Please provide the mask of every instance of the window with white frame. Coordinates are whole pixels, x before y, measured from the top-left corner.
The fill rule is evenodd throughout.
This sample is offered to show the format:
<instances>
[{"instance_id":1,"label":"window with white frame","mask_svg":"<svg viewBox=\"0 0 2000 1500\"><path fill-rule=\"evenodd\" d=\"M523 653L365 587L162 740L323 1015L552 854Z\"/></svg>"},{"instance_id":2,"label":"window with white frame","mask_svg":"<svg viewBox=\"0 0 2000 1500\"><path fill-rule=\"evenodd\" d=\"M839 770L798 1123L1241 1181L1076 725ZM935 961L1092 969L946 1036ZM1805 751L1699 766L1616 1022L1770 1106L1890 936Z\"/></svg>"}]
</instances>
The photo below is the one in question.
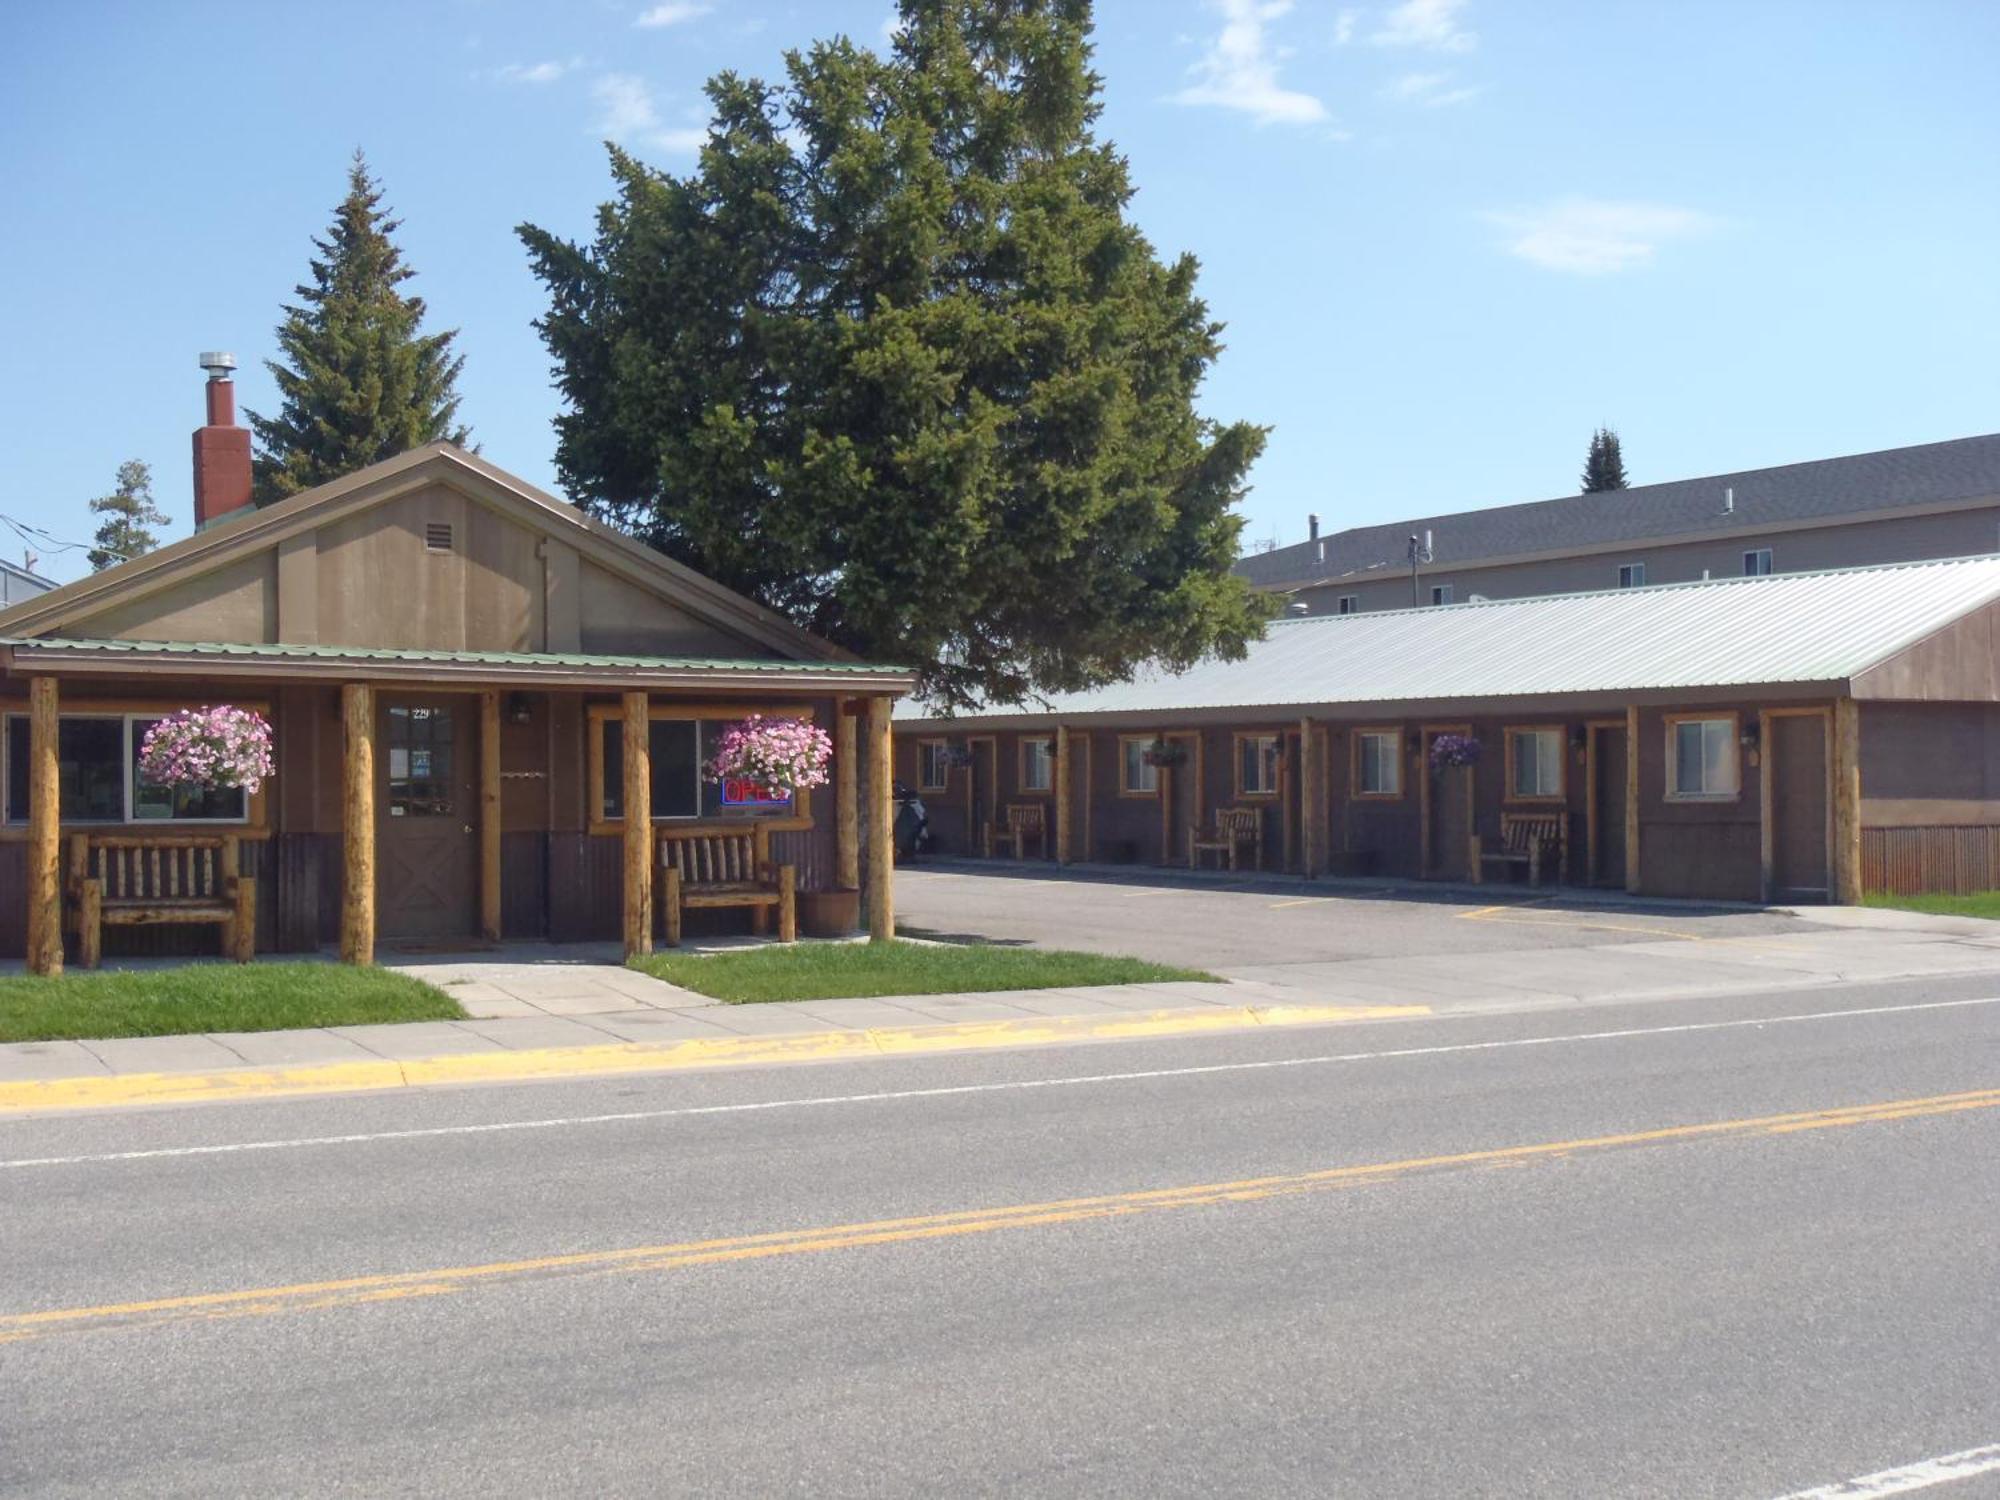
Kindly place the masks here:
<instances>
[{"instance_id":1,"label":"window with white frame","mask_svg":"<svg viewBox=\"0 0 2000 1500\"><path fill-rule=\"evenodd\" d=\"M1032 738L1021 741L1021 790L1031 792L1046 792L1052 790L1054 778L1054 755L1053 740L1046 738Z\"/></svg>"},{"instance_id":2,"label":"window with white frame","mask_svg":"<svg viewBox=\"0 0 2000 1500\"><path fill-rule=\"evenodd\" d=\"M1644 561L1620 565L1618 572L1618 585L1621 589L1643 587L1646 582L1646 566Z\"/></svg>"},{"instance_id":3,"label":"window with white frame","mask_svg":"<svg viewBox=\"0 0 2000 1500\"><path fill-rule=\"evenodd\" d=\"M1336 613L1340 615L1351 615L1358 612L1358 596L1353 594L1343 594L1338 597L1336 603Z\"/></svg>"},{"instance_id":4,"label":"window with white frame","mask_svg":"<svg viewBox=\"0 0 2000 1500\"><path fill-rule=\"evenodd\" d=\"M136 769L145 734L161 714L63 715L58 722L58 783L62 818L65 823L245 822L249 801L243 790L156 786L142 781ZM18 714L6 716L6 822L25 823L28 817L29 718Z\"/></svg>"},{"instance_id":5,"label":"window with white frame","mask_svg":"<svg viewBox=\"0 0 2000 1500\"><path fill-rule=\"evenodd\" d=\"M928 792L942 792L948 789L950 758L947 742L940 740L919 741L919 789Z\"/></svg>"},{"instance_id":6,"label":"window with white frame","mask_svg":"<svg viewBox=\"0 0 2000 1500\"><path fill-rule=\"evenodd\" d=\"M1450 584L1441 584L1431 587L1431 604L1436 605L1451 605L1454 601L1454 586Z\"/></svg>"},{"instance_id":7,"label":"window with white frame","mask_svg":"<svg viewBox=\"0 0 2000 1500\"><path fill-rule=\"evenodd\" d=\"M1747 549L1743 555L1743 576L1769 576L1773 571L1773 554L1770 548Z\"/></svg>"},{"instance_id":8,"label":"window with white frame","mask_svg":"<svg viewBox=\"0 0 2000 1500\"><path fill-rule=\"evenodd\" d=\"M1238 737L1238 777L1237 792L1239 796L1274 796L1278 789L1280 742L1278 735L1244 735Z\"/></svg>"},{"instance_id":9,"label":"window with white frame","mask_svg":"<svg viewBox=\"0 0 2000 1500\"><path fill-rule=\"evenodd\" d=\"M1558 799L1564 794L1563 733L1559 727L1508 730L1508 752L1510 772L1510 795L1517 799Z\"/></svg>"},{"instance_id":10,"label":"window with white frame","mask_svg":"<svg viewBox=\"0 0 2000 1500\"><path fill-rule=\"evenodd\" d=\"M1154 741L1148 738L1126 738L1121 741L1122 756L1121 791L1128 795L1152 795L1158 792L1158 767L1150 757Z\"/></svg>"},{"instance_id":11,"label":"window with white frame","mask_svg":"<svg viewBox=\"0 0 2000 1500\"><path fill-rule=\"evenodd\" d=\"M1740 787L1740 776L1736 724L1733 717L1676 719L1668 724L1668 784L1671 796L1678 799L1725 798L1736 796Z\"/></svg>"},{"instance_id":12,"label":"window with white frame","mask_svg":"<svg viewBox=\"0 0 2000 1500\"><path fill-rule=\"evenodd\" d=\"M1356 795L1390 797L1401 795L1400 731L1363 731L1356 736Z\"/></svg>"}]
</instances>

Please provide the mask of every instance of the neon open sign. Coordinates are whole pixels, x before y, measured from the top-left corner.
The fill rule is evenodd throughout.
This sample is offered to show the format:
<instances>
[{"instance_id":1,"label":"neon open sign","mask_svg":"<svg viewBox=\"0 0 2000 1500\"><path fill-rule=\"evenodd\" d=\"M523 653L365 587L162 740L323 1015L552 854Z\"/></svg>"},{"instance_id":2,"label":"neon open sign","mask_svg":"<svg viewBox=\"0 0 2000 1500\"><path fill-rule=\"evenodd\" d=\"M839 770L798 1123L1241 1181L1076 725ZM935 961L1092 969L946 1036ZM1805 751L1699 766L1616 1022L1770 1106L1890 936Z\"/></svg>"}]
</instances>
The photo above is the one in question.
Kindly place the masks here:
<instances>
[{"instance_id":1,"label":"neon open sign","mask_svg":"<svg viewBox=\"0 0 2000 1500\"><path fill-rule=\"evenodd\" d=\"M721 782L721 802L724 807L741 808L779 808L791 806L791 794L767 788L749 779L740 777L726 777Z\"/></svg>"}]
</instances>

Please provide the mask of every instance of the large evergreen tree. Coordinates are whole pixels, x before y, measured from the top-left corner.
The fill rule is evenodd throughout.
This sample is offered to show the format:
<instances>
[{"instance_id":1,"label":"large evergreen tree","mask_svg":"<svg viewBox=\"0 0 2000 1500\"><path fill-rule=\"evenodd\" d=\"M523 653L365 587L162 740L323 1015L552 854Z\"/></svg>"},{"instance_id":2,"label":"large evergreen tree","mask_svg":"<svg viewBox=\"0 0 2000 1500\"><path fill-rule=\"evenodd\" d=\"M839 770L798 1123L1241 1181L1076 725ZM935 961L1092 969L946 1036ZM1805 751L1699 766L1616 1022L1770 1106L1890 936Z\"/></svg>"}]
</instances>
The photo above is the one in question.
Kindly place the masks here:
<instances>
[{"instance_id":1,"label":"large evergreen tree","mask_svg":"<svg viewBox=\"0 0 2000 1500\"><path fill-rule=\"evenodd\" d=\"M256 502L262 505L435 440L466 444L469 431L454 422L460 401L454 385L464 360L450 351L457 330L422 334L425 302L398 289L412 276L391 236L400 224L381 205L382 191L358 151L348 171L348 189L326 238L313 240L318 254L310 263L311 280L295 289L301 302L287 306L276 335L285 361L267 361L283 402L274 418L247 412L259 448L254 463Z\"/></svg>"},{"instance_id":2,"label":"large evergreen tree","mask_svg":"<svg viewBox=\"0 0 2000 1500\"><path fill-rule=\"evenodd\" d=\"M611 149L615 190L587 247L526 224L519 230L552 303L541 329L569 410L557 419L560 480L576 501L676 557L869 657L917 665L932 701L955 707L1104 684L1153 661L1179 667L1209 653L1240 654L1270 610L1232 571L1242 521L1231 512L1266 435L1258 426L1204 420L1194 398L1221 346L1187 255L1164 263L1124 214L1133 192L1124 157L1095 134L1100 80L1090 67L1090 0L905 0L889 56L840 38L787 54L782 86L723 73L710 81L711 133L694 173L676 178Z\"/></svg>"},{"instance_id":3,"label":"large evergreen tree","mask_svg":"<svg viewBox=\"0 0 2000 1500\"><path fill-rule=\"evenodd\" d=\"M1617 432L1600 426L1592 436L1581 480L1582 491L1588 493L1625 489L1629 486Z\"/></svg>"},{"instance_id":4,"label":"large evergreen tree","mask_svg":"<svg viewBox=\"0 0 2000 1500\"><path fill-rule=\"evenodd\" d=\"M150 466L136 459L120 464L113 493L89 501L90 512L105 518L95 532L93 548L86 555L94 572L154 550L160 544L153 528L167 525L169 518L158 509L151 488Z\"/></svg>"}]
</instances>

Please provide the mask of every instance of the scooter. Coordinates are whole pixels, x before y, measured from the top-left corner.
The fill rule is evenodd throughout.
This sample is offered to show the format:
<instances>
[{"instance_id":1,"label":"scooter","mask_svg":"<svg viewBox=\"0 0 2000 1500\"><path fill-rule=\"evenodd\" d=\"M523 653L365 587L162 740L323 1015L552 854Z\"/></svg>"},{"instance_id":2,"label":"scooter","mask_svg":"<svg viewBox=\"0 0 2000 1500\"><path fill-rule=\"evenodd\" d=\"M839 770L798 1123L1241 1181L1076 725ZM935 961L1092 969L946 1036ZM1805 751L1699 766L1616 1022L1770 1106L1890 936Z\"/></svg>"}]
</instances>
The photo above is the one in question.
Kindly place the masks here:
<instances>
[{"instance_id":1,"label":"scooter","mask_svg":"<svg viewBox=\"0 0 2000 1500\"><path fill-rule=\"evenodd\" d=\"M893 796L897 809L893 826L895 855L900 860L913 860L932 851L933 839L926 810L920 797L904 783L897 781L893 784Z\"/></svg>"}]
</instances>

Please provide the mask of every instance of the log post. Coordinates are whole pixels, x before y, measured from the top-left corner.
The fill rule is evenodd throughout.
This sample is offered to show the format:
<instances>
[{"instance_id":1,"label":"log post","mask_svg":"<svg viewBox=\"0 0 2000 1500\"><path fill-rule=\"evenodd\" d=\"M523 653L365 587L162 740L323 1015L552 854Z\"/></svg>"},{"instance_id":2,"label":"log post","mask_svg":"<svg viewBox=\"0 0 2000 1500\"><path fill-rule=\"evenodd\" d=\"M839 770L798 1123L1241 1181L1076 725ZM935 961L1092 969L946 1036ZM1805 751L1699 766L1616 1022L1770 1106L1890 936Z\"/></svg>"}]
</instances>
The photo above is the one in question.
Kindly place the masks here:
<instances>
[{"instance_id":1,"label":"log post","mask_svg":"<svg viewBox=\"0 0 2000 1500\"><path fill-rule=\"evenodd\" d=\"M628 691L623 697L623 951L626 959L652 952L652 878L653 834L650 795L650 731L648 694Z\"/></svg>"},{"instance_id":2,"label":"log post","mask_svg":"<svg viewBox=\"0 0 2000 1500\"><path fill-rule=\"evenodd\" d=\"M1833 720L1834 739L1832 761L1834 766L1832 880L1834 901L1846 904L1858 904L1863 898L1860 742L1858 704L1851 696L1835 700ZM1765 760L1772 755L1768 736L1762 742Z\"/></svg>"},{"instance_id":3,"label":"log post","mask_svg":"<svg viewBox=\"0 0 2000 1500\"><path fill-rule=\"evenodd\" d=\"M499 691L488 689L480 694L480 744L479 901L481 937L488 942L498 942L501 937L502 876L501 871L502 799L501 754L501 704Z\"/></svg>"},{"instance_id":4,"label":"log post","mask_svg":"<svg viewBox=\"0 0 2000 1500\"><path fill-rule=\"evenodd\" d=\"M1303 874L1308 880L1319 874L1321 824L1320 793L1322 788L1323 774L1320 767L1320 749L1311 719L1301 719L1299 727L1300 739L1300 815L1302 826L1302 850Z\"/></svg>"},{"instance_id":5,"label":"log post","mask_svg":"<svg viewBox=\"0 0 2000 1500\"><path fill-rule=\"evenodd\" d=\"M1071 857L1072 819L1071 797L1072 785L1069 732L1065 726L1057 725L1054 739L1055 859L1059 865L1069 864Z\"/></svg>"},{"instance_id":6,"label":"log post","mask_svg":"<svg viewBox=\"0 0 2000 1500\"><path fill-rule=\"evenodd\" d=\"M859 769L857 763L856 717L848 701L836 701L834 732L834 767L836 782L836 885L842 889L858 889L860 885L859 842Z\"/></svg>"},{"instance_id":7,"label":"log post","mask_svg":"<svg viewBox=\"0 0 2000 1500\"><path fill-rule=\"evenodd\" d=\"M340 950L342 962L361 965L375 962L376 904L375 713L373 691L367 684L351 683L342 686L343 744L343 880Z\"/></svg>"},{"instance_id":8,"label":"log post","mask_svg":"<svg viewBox=\"0 0 2000 1500\"><path fill-rule=\"evenodd\" d=\"M61 888L59 732L59 685L54 677L40 676L29 680L30 732L28 777L29 813L26 956L29 973L45 976L59 976L64 966Z\"/></svg>"},{"instance_id":9,"label":"log post","mask_svg":"<svg viewBox=\"0 0 2000 1500\"><path fill-rule=\"evenodd\" d=\"M892 780L893 774L890 698L871 697L867 707L867 743L866 814L868 837L867 859L864 871L864 902L871 941L882 942L894 939L893 870L894 849Z\"/></svg>"},{"instance_id":10,"label":"log post","mask_svg":"<svg viewBox=\"0 0 2000 1500\"><path fill-rule=\"evenodd\" d=\"M1638 706L1628 706L1626 729L1625 886L1629 893L1637 893L1641 890L1640 823L1641 798L1640 777L1641 758L1640 749L1641 716Z\"/></svg>"}]
</instances>

